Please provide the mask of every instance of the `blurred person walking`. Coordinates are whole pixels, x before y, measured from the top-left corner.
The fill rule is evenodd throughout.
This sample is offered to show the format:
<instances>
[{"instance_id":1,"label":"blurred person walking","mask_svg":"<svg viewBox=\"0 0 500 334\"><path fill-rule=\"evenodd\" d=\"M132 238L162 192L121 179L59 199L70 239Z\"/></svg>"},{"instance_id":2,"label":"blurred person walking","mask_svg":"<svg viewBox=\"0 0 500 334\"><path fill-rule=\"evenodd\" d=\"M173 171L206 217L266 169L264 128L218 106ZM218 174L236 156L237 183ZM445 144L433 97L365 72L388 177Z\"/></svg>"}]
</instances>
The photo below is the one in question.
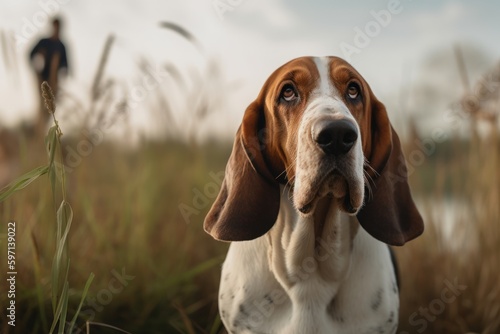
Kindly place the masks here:
<instances>
[{"instance_id":1,"label":"blurred person walking","mask_svg":"<svg viewBox=\"0 0 500 334\"><path fill-rule=\"evenodd\" d=\"M30 62L37 76L37 89L40 100L39 116L37 123L37 127L44 127L49 117L49 115L44 104L40 88L43 81L47 81L51 87L55 96L57 97L58 89L58 84L59 74L66 75L68 71L68 64L66 50L64 43L60 39L61 26L62 24L60 18L57 17L52 20L52 25L53 29L50 37L39 40L30 53Z\"/></svg>"}]
</instances>

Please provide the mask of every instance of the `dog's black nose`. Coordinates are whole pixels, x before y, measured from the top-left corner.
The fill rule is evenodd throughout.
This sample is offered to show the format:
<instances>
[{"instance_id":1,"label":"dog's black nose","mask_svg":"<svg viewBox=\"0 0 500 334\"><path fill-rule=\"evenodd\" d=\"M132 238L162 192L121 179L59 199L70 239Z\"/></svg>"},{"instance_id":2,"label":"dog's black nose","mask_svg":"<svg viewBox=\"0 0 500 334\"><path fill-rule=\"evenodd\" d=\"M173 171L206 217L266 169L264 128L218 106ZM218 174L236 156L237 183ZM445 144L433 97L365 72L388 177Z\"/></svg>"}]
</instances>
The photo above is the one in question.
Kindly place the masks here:
<instances>
[{"instance_id":1,"label":"dog's black nose","mask_svg":"<svg viewBox=\"0 0 500 334\"><path fill-rule=\"evenodd\" d=\"M318 145L326 154L335 155L340 155L348 153L355 143L358 137L358 131L352 121L346 120L339 120L333 121L329 120L327 121L320 121L314 126L313 131L314 139Z\"/></svg>"}]
</instances>

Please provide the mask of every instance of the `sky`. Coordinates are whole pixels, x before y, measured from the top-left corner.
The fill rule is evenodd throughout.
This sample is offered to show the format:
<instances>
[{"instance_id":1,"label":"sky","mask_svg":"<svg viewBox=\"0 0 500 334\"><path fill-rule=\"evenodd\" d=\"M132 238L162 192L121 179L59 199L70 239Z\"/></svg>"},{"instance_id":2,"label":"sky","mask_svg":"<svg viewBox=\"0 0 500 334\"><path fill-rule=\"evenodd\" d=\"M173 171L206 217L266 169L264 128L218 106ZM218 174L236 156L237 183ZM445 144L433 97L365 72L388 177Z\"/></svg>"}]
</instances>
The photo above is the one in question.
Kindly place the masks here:
<instances>
[{"instance_id":1,"label":"sky","mask_svg":"<svg viewBox=\"0 0 500 334\"><path fill-rule=\"evenodd\" d=\"M438 111L464 92L457 73L453 49L454 45L462 45L472 81L500 59L499 26L500 1L457 1L405 0L371 1L227 0L105 0L43 0L37 1L3 0L0 4L0 30L11 42L1 44L3 61L0 65L0 125L11 126L34 118L37 103L33 75L30 71L27 55L37 39L49 33L48 17L57 14L63 17L63 38L69 51L71 71L63 87L78 99L86 101L107 35L113 34L115 39L105 71L106 75L124 87L122 94L131 98L134 86L141 85L140 63L147 60L149 72L161 72L168 64L177 68L185 78L184 87L172 78L164 77L155 92L148 91L149 97L139 101L140 106L132 111L131 121L135 127L146 133L160 133L167 130L157 126L157 113L148 113L152 96L159 92L166 95L180 131L189 124L191 101L201 94L206 94L213 108L199 125L199 133L218 134L232 134L236 130L245 109L256 97L263 83L273 70L293 58L306 55L334 55L347 59L363 75L396 123L414 113L424 128L436 122ZM432 81L442 90L446 100L420 104L412 92L419 87ZM160 21L179 24L195 37L197 44L190 43L178 33L160 27ZM442 57L436 68L428 64L433 57ZM7 55L18 59L15 63L6 61ZM196 77L204 78L202 86L196 84ZM430 104L432 110L418 110Z\"/></svg>"}]
</instances>

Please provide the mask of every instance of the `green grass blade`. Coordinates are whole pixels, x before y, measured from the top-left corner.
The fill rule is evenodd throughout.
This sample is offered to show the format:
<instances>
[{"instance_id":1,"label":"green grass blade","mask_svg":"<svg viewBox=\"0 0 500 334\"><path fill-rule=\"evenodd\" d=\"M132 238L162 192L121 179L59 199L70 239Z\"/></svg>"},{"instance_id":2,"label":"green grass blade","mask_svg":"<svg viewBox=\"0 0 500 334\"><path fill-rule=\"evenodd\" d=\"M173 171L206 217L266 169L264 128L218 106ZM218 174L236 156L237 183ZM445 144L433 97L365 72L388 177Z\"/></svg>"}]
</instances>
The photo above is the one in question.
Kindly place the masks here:
<instances>
[{"instance_id":1,"label":"green grass blade","mask_svg":"<svg viewBox=\"0 0 500 334\"><path fill-rule=\"evenodd\" d=\"M169 287L174 286L178 284L183 281L189 280L198 275L208 270L213 267L222 263L224 259L224 256L220 257L211 258L199 264L190 270L189 270L166 281L164 284Z\"/></svg>"},{"instance_id":2,"label":"green grass blade","mask_svg":"<svg viewBox=\"0 0 500 334\"><path fill-rule=\"evenodd\" d=\"M63 200L57 212L57 220L62 223L61 226L64 224L65 228L64 233L58 242L58 249L59 247L62 253L62 251L67 242L67 239L73 218L73 211L69 203Z\"/></svg>"},{"instance_id":3,"label":"green grass blade","mask_svg":"<svg viewBox=\"0 0 500 334\"><path fill-rule=\"evenodd\" d=\"M43 332L48 332L48 325L46 316L45 311L45 306L42 282L41 273L40 256L33 232L31 234L31 243L33 251L34 274L35 278L35 289L37 304L39 311L40 317L42 324Z\"/></svg>"},{"instance_id":4,"label":"green grass blade","mask_svg":"<svg viewBox=\"0 0 500 334\"><path fill-rule=\"evenodd\" d=\"M53 164L53 163L55 159L55 155L57 144L57 125L56 127L55 125L50 128L46 137L45 138L45 142L46 148L49 158L49 164Z\"/></svg>"},{"instance_id":5,"label":"green grass blade","mask_svg":"<svg viewBox=\"0 0 500 334\"><path fill-rule=\"evenodd\" d=\"M45 139L46 148L49 158L48 172L49 180L51 187L53 198L54 203L56 203L56 197L55 199L56 194L55 190L56 184L56 176L57 174L56 165L54 162L57 149L58 142L57 131L57 126L52 126L49 131Z\"/></svg>"},{"instance_id":6,"label":"green grass blade","mask_svg":"<svg viewBox=\"0 0 500 334\"><path fill-rule=\"evenodd\" d=\"M219 314L217 314L216 318L215 318L209 333L212 334L217 334L219 329L220 329L221 325L221 319Z\"/></svg>"},{"instance_id":7,"label":"green grass blade","mask_svg":"<svg viewBox=\"0 0 500 334\"><path fill-rule=\"evenodd\" d=\"M69 275L70 260L68 259L66 264L67 264L65 272L64 281L65 283L62 290L60 299L59 304L61 305L60 312L57 316L55 316L53 321L59 324L58 330L59 334L64 334L64 330L66 323L67 311L69 298L68 294L69 288L69 283L68 279Z\"/></svg>"},{"instance_id":8,"label":"green grass blade","mask_svg":"<svg viewBox=\"0 0 500 334\"><path fill-rule=\"evenodd\" d=\"M65 299L67 303L67 301L68 295L67 297L68 287L68 283L67 280L62 290L61 298L60 298L55 312L54 317L49 333L50 334L54 333L54 331L61 316L64 307L63 303L64 305Z\"/></svg>"},{"instance_id":9,"label":"green grass blade","mask_svg":"<svg viewBox=\"0 0 500 334\"><path fill-rule=\"evenodd\" d=\"M16 179L9 184L0 191L0 202L4 201L17 191L25 188L39 177L47 173L48 169L48 166L40 166L27 173Z\"/></svg>"},{"instance_id":10,"label":"green grass blade","mask_svg":"<svg viewBox=\"0 0 500 334\"><path fill-rule=\"evenodd\" d=\"M67 314L69 298L68 293L69 287L69 283L67 280L63 288L63 291L61 295L62 306L61 311L59 322L58 333L60 334L64 334L65 330ZM68 268L69 270L69 266L68 264Z\"/></svg>"},{"instance_id":11,"label":"green grass blade","mask_svg":"<svg viewBox=\"0 0 500 334\"><path fill-rule=\"evenodd\" d=\"M62 263L64 251L66 250L67 239L71 225L73 217L73 212L71 207L68 202L62 201L60 206L57 212L57 216L58 234L59 234L63 226L65 226L63 235L58 236L56 250L53 261L52 270L52 300L53 310L55 309L59 288L59 279L60 273L63 268ZM69 267L69 261L66 261L65 265Z\"/></svg>"},{"instance_id":12,"label":"green grass blade","mask_svg":"<svg viewBox=\"0 0 500 334\"><path fill-rule=\"evenodd\" d=\"M91 273L85 285L80 302L78 307L69 325L69 329L68 332L72 334L73 329L79 314L82 306L91 284L95 276L93 273Z\"/></svg>"},{"instance_id":13,"label":"green grass blade","mask_svg":"<svg viewBox=\"0 0 500 334\"><path fill-rule=\"evenodd\" d=\"M94 322L87 322L88 326L87 327L91 326L90 325L104 328L108 328L116 331L122 333L129 334L133 334L131 333L114 326L102 323Z\"/></svg>"}]
</instances>

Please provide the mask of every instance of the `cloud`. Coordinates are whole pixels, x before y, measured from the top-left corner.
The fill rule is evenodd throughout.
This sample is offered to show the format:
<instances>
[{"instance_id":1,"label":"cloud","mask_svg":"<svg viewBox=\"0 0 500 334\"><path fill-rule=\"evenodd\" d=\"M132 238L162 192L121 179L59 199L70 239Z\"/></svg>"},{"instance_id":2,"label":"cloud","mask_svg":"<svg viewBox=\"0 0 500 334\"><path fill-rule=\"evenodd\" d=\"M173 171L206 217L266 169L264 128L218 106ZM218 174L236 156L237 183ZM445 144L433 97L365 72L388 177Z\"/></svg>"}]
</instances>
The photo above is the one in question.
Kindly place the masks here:
<instances>
[{"instance_id":1,"label":"cloud","mask_svg":"<svg viewBox=\"0 0 500 334\"><path fill-rule=\"evenodd\" d=\"M284 0L269 1L263 0L245 0L240 7L235 10L241 11L242 14L250 15L254 16L256 21L262 21L268 27L279 29L286 29L295 27L299 19L292 10L292 9L285 4Z\"/></svg>"},{"instance_id":2,"label":"cloud","mask_svg":"<svg viewBox=\"0 0 500 334\"><path fill-rule=\"evenodd\" d=\"M441 35L443 32L443 28L448 28L448 30L452 28L467 16L471 14L471 9L466 7L464 4L456 2L448 2L442 6L440 10L434 12L427 10L425 12L415 15L413 22L414 27L419 30L427 31L433 29Z\"/></svg>"}]
</instances>

